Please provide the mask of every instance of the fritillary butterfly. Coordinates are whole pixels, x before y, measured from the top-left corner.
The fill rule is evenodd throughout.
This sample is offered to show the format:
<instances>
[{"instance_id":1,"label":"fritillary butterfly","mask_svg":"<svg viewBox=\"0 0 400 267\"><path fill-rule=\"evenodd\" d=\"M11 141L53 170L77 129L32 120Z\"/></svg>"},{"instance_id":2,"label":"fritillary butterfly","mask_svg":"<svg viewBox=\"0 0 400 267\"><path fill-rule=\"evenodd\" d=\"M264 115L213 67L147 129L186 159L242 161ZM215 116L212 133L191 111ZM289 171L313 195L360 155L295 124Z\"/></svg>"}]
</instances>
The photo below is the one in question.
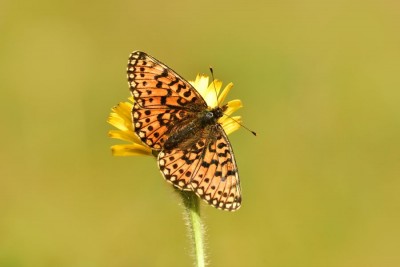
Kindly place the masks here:
<instances>
[{"instance_id":1,"label":"fritillary butterfly","mask_svg":"<svg viewBox=\"0 0 400 267\"><path fill-rule=\"evenodd\" d=\"M158 151L158 166L164 178L174 186L182 190L192 190L201 198L214 207L225 210L234 211L241 206L241 192L238 172L232 148L223 127L218 123L218 119L222 117L227 105L211 108L193 86L169 67L144 52L136 51L130 55L127 68L128 83L135 102L132 110L133 122L135 131L142 141L154 150Z\"/></svg>"}]
</instances>

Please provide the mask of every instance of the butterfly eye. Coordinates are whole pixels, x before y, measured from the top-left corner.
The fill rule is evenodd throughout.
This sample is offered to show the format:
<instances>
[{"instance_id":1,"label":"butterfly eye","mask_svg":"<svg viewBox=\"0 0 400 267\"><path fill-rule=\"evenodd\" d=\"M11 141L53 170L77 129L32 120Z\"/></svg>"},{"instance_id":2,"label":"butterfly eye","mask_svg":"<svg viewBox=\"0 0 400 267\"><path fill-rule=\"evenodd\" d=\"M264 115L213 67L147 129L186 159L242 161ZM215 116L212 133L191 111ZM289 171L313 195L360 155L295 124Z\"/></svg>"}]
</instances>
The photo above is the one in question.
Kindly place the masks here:
<instances>
[{"instance_id":1,"label":"butterfly eye","mask_svg":"<svg viewBox=\"0 0 400 267\"><path fill-rule=\"evenodd\" d=\"M208 119L212 119L214 116L215 115L211 112L207 112L205 115L206 118Z\"/></svg>"}]
</instances>

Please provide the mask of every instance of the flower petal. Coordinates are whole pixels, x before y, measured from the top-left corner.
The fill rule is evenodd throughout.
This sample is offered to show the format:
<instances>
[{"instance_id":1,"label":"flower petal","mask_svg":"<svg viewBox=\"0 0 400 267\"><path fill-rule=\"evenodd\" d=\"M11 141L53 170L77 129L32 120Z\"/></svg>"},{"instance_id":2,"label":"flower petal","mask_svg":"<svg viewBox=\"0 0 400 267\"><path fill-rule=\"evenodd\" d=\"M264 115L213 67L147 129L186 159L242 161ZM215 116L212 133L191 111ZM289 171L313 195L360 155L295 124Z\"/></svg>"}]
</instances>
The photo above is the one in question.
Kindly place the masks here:
<instances>
[{"instance_id":1,"label":"flower petal","mask_svg":"<svg viewBox=\"0 0 400 267\"><path fill-rule=\"evenodd\" d=\"M232 82L225 86L225 87L222 91L218 98L218 105L221 106L225 99L228 94L232 88L233 87L233 83Z\"/></svg>"},{"instance_id":2,"label":"flower petal","mask_svg":"<svg viewBox=\"0 0 400 267\"><path fill-rule=\"evenodd\" d=\"M221 92L222 82L218 80L215 80L210 83L209 82L209 77L205 75L197 75L195 81L189 81L195 88L200 94L206 102L209 107L214 107L218 106L218 100L217 95Z\"/></svg>"},{"instance_id":3,"label":"flower petal","mask_svg":"<svg viewBox=\"0 0 400 267\"><path fill-rule=\"evenodd\" d=\"M222 86L222 82L218 80L214 80L214 81L210 83L205 94L203 97L205 100L208 106L213 108L218 106L218 101L217 97Z\"/></svg>"},{"instance_id":4,"label":"flower petal","mask_svg":"<svg viewBox=\"0 0 400 267\"><path fill-rule=\"evenodd\" d=\"M108 134L110 138L112 138L121 140L134 143L141 144L142 144L142 142L138 136L133 132L129 131L114 130L110 130Z\"/></svg>"},{"instance_id":5,"label":"flower petal","mask_svg":"<svg viewBox=\"0 0 400 267\"><path fill-rule=\"evenodd\" d=\"M142 145L136 144L128 144L124 145L115 145L111 147L112 153L115 156L129 156L148 155L152 155L152 150L149 148Z\"/></svg>"},{"instance_id":6,"label":"flower petal","mask_svg":"<svg viewBox=\"0 0 400 267\"><path fill-rule=\"evenodd\" d=\"M239 109L243 107L241 100L235 99L236 100L232 100L227 103L227 108L224 112L225 115L230 115Z\"/></svg>"},{"instance_id":7,"label":"flower petal","mask_svg":"<svg viewBox=\"0 0 400 267\"><path fill-rule=\"evenodd\" d=\"M131 115L132 104L128 102L120 102L117 106L113 107L109 117L107 121L112 125L119 129L119 130L126 131L128 130L133 132L132 118Z\"/></svg>"},{"instance_id":8,"label":"flower petal","mask_svg":"<svg viewBox=\"0 0 400 267\"><path fill-rule=\"evenodd\" d=\"M240 123L242 122L241 117L242 116L233 116L235 117L227 118L221 123L227 135L231 134L232 133L240 128Z\"/></svg>"},{"instance_id":9,"label":"flower petal","mask_svg":"<svg viewBox=\"0 0 400 267\"><path fill-rule=\"evenodd\" d=\"M206 92L208 87L209 77L207 76L198 74L196 77L195 81L189 81L198 92L204 97L204 96Z\"/></svg>"},{"instance_id":10,"label":"flower petal","mask_svg":"<svg viewBox=\"0 0 400 267\"><path fill-rule=\"evenodd\" d=\"M111 113L107 121L109 123L118 129L122 131L127 131L128 129L126 125L124 120L115 113Z\"/></svg>"}]
</instances>

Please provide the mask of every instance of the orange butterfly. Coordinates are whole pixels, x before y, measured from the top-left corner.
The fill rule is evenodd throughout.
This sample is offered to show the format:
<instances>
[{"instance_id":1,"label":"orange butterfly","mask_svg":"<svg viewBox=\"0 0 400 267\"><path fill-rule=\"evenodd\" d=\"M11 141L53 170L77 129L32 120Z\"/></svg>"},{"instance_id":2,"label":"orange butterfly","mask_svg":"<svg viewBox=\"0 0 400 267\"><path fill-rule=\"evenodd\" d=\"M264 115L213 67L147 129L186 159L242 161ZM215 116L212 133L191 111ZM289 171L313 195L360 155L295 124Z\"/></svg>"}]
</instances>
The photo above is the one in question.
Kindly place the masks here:
<instances>
[{"instance_id":1,"label":"orange butterfly","mask_svg":"<svg viewBox=\"0 0 400 267\"><path fill-rule=\"evenodd\" d=\"M238 172L232 148L223 127L218 123L218 119L224 115L227 105L211 108L193 86L170 68L144 52L136 51L130 55L127 70L129 86L134 99L134 105L132 110L133 122L135 131L142 141L158 153L158 164L161 172L166 180L176 187L182 190L192 190L201 198L214 207L225 210L236 211L241 205L241 192Z\"/></svg>"}]
</instances>

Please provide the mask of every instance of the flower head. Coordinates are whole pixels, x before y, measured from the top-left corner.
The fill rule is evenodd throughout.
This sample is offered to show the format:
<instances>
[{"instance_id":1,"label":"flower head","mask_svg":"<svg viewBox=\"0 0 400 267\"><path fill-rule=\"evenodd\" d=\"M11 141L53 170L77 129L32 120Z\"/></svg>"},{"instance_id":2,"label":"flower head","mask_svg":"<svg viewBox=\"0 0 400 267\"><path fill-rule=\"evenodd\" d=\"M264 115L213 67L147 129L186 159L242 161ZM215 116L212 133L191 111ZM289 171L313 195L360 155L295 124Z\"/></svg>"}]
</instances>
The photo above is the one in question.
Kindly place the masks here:
<instances>
[{"instance_id":1,"label":"flower head","mask_svg":"<svg viewBox=\"0 0 400 267\"><path fill-rule=\"evenodd\" d=\"M134 99L129 96L129 102L121 102L113 108L108 119L108 123L109 123L118 129L109 131L109 137L129 142L128 144L115 145L111 147L114 156L125 156L148 155L152 155L152 150L145 144L141 140L134 132L131 112L133 105ZM234 84L230 83L221 91L222 86L222 82L218 80L209 83L209 77L204 75L198 75L194 81L189 81L204 99L210 108L221 106L230 90L231 90ZM224 115L218 121L222 126L227 134L230 134L240 128L241 118L240 116L229 116L243 106L241 100L232 100L227 103Z\"/></svg>"}]
</instances>

